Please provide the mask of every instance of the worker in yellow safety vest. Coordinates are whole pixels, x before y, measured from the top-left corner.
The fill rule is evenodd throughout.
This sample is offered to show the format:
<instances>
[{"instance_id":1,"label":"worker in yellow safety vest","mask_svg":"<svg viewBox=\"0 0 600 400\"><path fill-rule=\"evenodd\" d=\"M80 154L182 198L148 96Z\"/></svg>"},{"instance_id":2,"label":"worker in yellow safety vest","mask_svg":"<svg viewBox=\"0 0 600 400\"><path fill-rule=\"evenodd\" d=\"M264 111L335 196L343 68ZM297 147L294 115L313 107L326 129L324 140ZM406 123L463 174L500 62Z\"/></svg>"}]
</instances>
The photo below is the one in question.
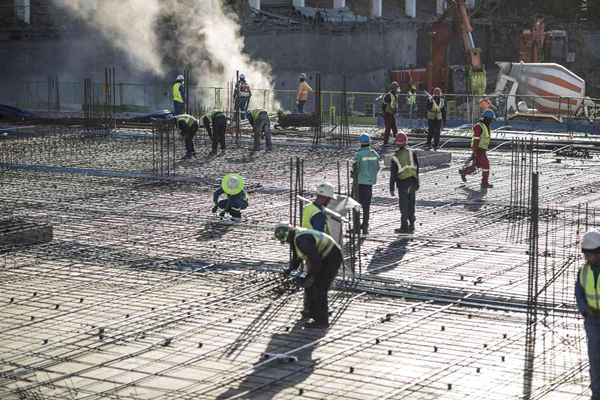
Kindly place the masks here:
<instances>
[{"instance_id":1,"label":"worker in yellow safety vest","mask_svg":"<svg viewBox=\"0 0 600 400\"><path fill-rule=\"evenodd\" d=\"M428 132L427 142L426 146L431 148L433 141L433 149L436 150L439 146L441 131L446 122L446 105L445 98L443 97L441 89L436 87L433 91L433 96L428 97L427 106Z\"/></svg>"},{"instance_id":2,"label":"worker in yellow safety vest","mask_svg":"<svg viewBox=\"0 0 600 400\"><path fill-rule=\"evenodd\" d=\"M389 187L390 193L393 197L396 187L398 190L399 202L399 206L401 214L401 226L394 232L406 234L415 232L415 223L416 193L419 189L419 168L417 156L412 150L407 147L408 138L405 133L400 132L396 138L395 143L399 147L392 157L390 168L390 178Z\"/></svg>"},{"instance_id":3,"label":"worker in yellow safety vest","mask_svg":"<svg viewBox=\"0 0 600 400\"><path fill-rule=\"evenodd\" d=\"M600 273L600 232L596 231L590 231L583 236L581 244L582 250L585 260L585 265L578 271L575 293L578 309L584 319L584 324L587 340L589 367L591 382L592 400L600 400L600 287L599 283Z\"/></svg>"},{"instance_id":4,"label":"worker in yellow safety vest","mask_svg":"<svg viewBox=\"0 0 600 400\"><path fill-rule=\"evenodd\" d=\"M175 82L173 83L171 92L172 96L174 110L173 111L175 116L185 113L185 102L184 100L185 96L184 79L183 75L178 75Z\"/></svg>"},{"instance_id":5,"label":"worker in yellow safety vest","mask_svg":"<svg viewBox=\"0 0 600 400\"><path fill-rule=\"evenodd\" d=\"M241 210L246 209L249 203L247 193L244 189L244 179L240 175L231 173L226 175L222 178L220 186L213 192L213 201L214 205L212 211L214 214L220 209L219 217L222 219L225 218L226 214L229 214L233 223L237 223L241 222ZM225 199L220 200L221 195L225 195Z\"/></svg>"},{"instance_id":6,"label":"worker in yellow safety vest","mask_svg":"<svg viewBox=\"0 0 600 400\"><path fill-rule=\"evenodd\" d=\"M493 185L489 183L490 169L490 165L487 153L491 140L491 124L496 118L495 114L492 110L488 110L484 111L480 121L473 126L473 134L471 142L472 156L471 155L472 164L459 170L459 173L463 182L466 182L466 176L474 173L479 167L482 171L481 189L486 190L493 187Z\"/></svg>"},{"instance_id":7,"label":"worker in yellow safety vest","mask_svg":"<svg viewBox=\"0 0 600 400\"><path fill-rule=\"evenodd\" d=\"M330 234L330 229L327 222L327 218L324 210L331 200L336 198L334 191L334 187L328 183L323 183L318 186L316 194L316 199L304 207L302 213L302 221L301 225L303 228L312 229Z\"/></svg>"},{"instance_id":8,"label":"worker in yellow safety vest","mask_svg":"<svg viewBox=\"0 0 600 400\"><path fill-rule=\"evenodd\" d=\"M391 132L395 138L398 132L396 122L397 104L397 100L399 84L396 81L392 82L389 90L383 97L383 104L382 102L384 125L385 127L383 137L384 145L388 144L390 134Z\"/></svg>"}]
</instances>

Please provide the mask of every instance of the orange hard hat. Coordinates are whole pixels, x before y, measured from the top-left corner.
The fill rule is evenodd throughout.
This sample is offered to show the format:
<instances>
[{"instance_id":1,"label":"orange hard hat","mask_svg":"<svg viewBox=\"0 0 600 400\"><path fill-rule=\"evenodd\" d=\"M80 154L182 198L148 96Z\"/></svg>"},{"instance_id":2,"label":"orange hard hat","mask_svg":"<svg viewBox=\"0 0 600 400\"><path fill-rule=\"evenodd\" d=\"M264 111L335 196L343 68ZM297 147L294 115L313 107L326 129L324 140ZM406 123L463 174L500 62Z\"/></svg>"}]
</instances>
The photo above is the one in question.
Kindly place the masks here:
<instances>
[{"instance_id":1,"label":"orange hard hat","mask_svg":"<svg viewBox=\"0 0 600 400\"><path fill-rule=\"evenodd\" d=\"M395 142L396 145L406 145L408 141L408 138L406 134L402 132L399 132L396 137Z\"/></svg>"}]
</instances>

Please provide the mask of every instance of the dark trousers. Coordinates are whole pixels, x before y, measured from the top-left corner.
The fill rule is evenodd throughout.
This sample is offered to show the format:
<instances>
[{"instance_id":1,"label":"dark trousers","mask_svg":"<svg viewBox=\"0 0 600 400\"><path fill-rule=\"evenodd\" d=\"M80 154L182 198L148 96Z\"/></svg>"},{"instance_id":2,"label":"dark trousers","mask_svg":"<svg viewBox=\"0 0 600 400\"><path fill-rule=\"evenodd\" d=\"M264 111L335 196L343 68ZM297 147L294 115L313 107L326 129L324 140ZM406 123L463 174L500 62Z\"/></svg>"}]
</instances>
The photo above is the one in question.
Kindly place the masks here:
<instances>
[{"instance_id":1,"label":"dark trousers","mask_svg":"<svg viewBox=\"0 0 600 400\"><path fill-rule=\"evenodd\" d=\"M241 210L247 208L248 204L241 196L233 196L226 199L220 200L218 203L218 207L235 218L241 218Z\"/></svg>"},{"instance_id":2,"label":"dark trousers","mask_svg":"<svg viewBox=\"0 0 600 400\"><path fill-rule=\"evenodd\" d=\"M306 100L299 100L297 103L297 112L300 113L304 113L304 107L306 103Z\"/></svg>"},{"instance_id":3,"label":"dark trousers","mask_svg":"<svg viewBox=\"0 0 600 400\"><path fill-rule=\"evenodd\" d=\"M181 131L183 138L186 150L185 157L190 157L195 154L193 139L198 129L198 126L195 122L192 126L185 129Z\"/></svg>"},{"instance_id":4,"label":"dark trousers","mask_svg":"<svg viewBox=\"0 0 600 400\"><path fill-rule=\"evenodd\" d=\"M174 111L174 115L180 115L185 113L185 104L180 102L174 101L173 103Z\"/></svg>"},{"instance_id":5,"label":"dark trousers","mask_svg":"<svg viewBox=\"0 0 600 400\"><path fill-rule=\"evenodd\" d=\"M220 144L221 150L224 151L225 149L225 137L227 121L225 116L217 116L212 122L212 135L211 139L212 143L212 152L216 154L218 145Z\"/></svg>"},{"instance_id":6,"label":"dark trousers","mask_svg":"<svg viewBox=\"0 0 600 400\"><path fill-rule=\"evenodd\" d=\"M256 122L254 120L254 150L257 151L260 149L260 136L264 131L266 148L271 151L272 147L272 141L270 125L270 120L266 112L261 112L258 117Z\"/></svg>"},{"instance_id":7,"label":"dark trousers","mask_svg":"<svg viewBox=\"0 0 600 400\"><path fill-rule=\"evenodd\" d=\"M315 283L304 291L304 300L305 309L303 313L305 316L312 317L318 323L327 324L329 320L328 292L332 283L337 275L340 266L342 262L342 256L338 248L334 248L327 257L322 260L321 269L315 273Z\"/></svg>"},{"instance_id":8,"label":"dark trousers","mask_svg":"<svg viewBox=\"0 0 600 400\"><path fill-rule=\"evenodd\" d=\"M431 146L433 140L433 146L436 150L439 146L440 136L441 134L442 120L436 120L428 119L428 129L427 146Z\"/></svg>"},{"instance_id":9,"label":"dark trousers","mask_svg":"<svg viewBox=\"0 0 600 400\"><path fill-rule=\"evenodd\" d=\"M586 319L584 323L587 339L588 353L590 377L591 377L591 387L593 399L600 398L600 322L596 322L589 319Z\"/></svg>"},{"instance_id":10,"label":"dark trousers","mask_svg":"<svg viewBox=\"0 0 600 400\"><path fill-rule=\"evenodd\" d=\"M397 181L397 187L399 198L399 206L401 214L401 223L402 227L407 227L409 224L413 226L415 222L416 192L416 181L413 177L408 179Z\"/></svg>"},{"instance_id":11,"label":"dark trousers","mask_svg":"<svg viewBox=\"0 0 600 400\"><path fill-rule=\"evenodd\" d=\"M390 132L392 132L395 138L398 132L395 119L395 115L392 113L385 112L383 113L385 128L383 137L384 143L384 144L388 144Z\"/></svg>"},{"instance_id":12,"label":"dark trousers","mask_svg":"<svg viewBox=\"0 0 600 400\"><path fill-rule=\"evenodd\" d=\"M363 229L369 226L370 212L370 208L372 197L372 185L364 185L358 184L358 200L362 207L363 212L362 225Z\"/></svg>"}]
</instances>

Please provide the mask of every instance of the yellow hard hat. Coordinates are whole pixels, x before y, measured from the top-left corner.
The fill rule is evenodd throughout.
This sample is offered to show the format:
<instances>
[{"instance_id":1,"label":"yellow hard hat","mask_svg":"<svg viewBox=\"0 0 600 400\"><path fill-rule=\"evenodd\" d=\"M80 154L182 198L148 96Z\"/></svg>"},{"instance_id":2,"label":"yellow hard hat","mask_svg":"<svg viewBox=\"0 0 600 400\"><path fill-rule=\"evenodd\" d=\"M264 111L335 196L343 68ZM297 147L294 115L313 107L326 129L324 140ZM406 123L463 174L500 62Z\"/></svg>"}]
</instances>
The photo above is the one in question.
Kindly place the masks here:
<instances>
[{"instance_id":1,"label":"yellow hard hat","mask_svg":"<svg viewBox=\"0 0 600 400\"><path fill-rule=\"evenodd\" d=\"M231 195L236 195L240 193L244 188L244 179L240 175L232 173L233 174L228 174L222 179L221 183L221 187L226 194Z\"/></svg>"}]
</instances>

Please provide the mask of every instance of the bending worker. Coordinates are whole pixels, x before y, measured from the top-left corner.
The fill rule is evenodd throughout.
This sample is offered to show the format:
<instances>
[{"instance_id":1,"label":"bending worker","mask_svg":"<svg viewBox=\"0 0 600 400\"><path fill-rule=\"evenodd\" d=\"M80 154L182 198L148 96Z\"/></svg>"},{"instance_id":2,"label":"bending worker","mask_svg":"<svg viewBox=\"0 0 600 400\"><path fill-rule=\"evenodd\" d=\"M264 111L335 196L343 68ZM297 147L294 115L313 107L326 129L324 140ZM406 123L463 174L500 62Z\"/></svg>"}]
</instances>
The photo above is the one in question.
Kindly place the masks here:
<instances>
[{"instance_id":1,"label":"bending worker","mask_svg":"<svg viewBox=\"0 0 600 400\"><path fill-rule=\"evenodd\" d=\"M299 86L298 86L296 99L297 103L297 113L304 113L304 107L308 99L309 93L314 91L311 87L306 81L306 74L302 73L299 77Z\"/></svg>"},{"instance_id":2,"label":"bending worker","mask_svg":"<svg viewBox=\"0 0 600 400\"><path fill-rule=\"evenodd\" d=\"M302 228L312 229L329 234L331 233L327 222L327 217L324 210L330 202L331 200L336 198L334 191L334 187L328 183L323 183L318 186L316 194L316 199L305 206L302 213Z\"/></svg>"},{"instance_id":3,"label":"bending worker","mask_svg":"<svg viewBox=\"0 0 600 400\"><path fill-rule=\"evenodd\" d=\"M175 116L180 115L185 113L185 104L184 100L185 96L184 79L183 75L178 75L175 81L172 86L172 97L174 109L173 110Z\"/></svg>"},{"instance_id":4,"label":"bending worker","mask_svg":"<svg viewBox=\"0 0 600 400\"><path fill-rule=\"evenodd\" d=\"M428 133L427 142L427 146L431 148L432 142L433 140L433 149L436 150L439 146L440 137L442 128L446 123L446 115L447 115L445 99L442 95L441 89L436 87L433 91L433 96L428 97L427 105Z\"/></svg>"},{"instance_id":5,"label":"bending worker","mask_svg":"<svg viewBox=\"0 0 600 400\"><path fill-rule=\"evenodd\" d=\"M419 189L419 167L417 157L413 151L407 147L408 137L401 131L394 142L398 145L398 149L392 157L389 188L391 196L394 196L395 187L398 189L399 202L399 206L401 214L401 227L395 230L396 233L413 233L415 229L415 219L416 193Z\"/></svg>"},{"instance_id":6,"label":"bending worker","mask_svg":"<svg viewBox=\"0 0 600 400\"><path fill-rule=\"evenodd\" d=\"M260 151L260 137L264 132L266 147L266 151L272 151L272 141L270 125L270 120L267 111L260 109L256 109L246 113L248 120L253 129L254 133L254 144L253 151Z\"/></svg>"},{"instance_id":7,"label":"bending worker","mask_svg":"<svg viewBox=\"0 0 600 400\"><path fill-rule=\"evenodd\" d=\"M231 221L237 223L241 222L241 210L248 208L248 196L244 188L244 180L239 174L228 174L223 177L220 187L213 193L213 200L214 206L211 212L216 213L219 209L222 210L219 215L223 219L227 213L231 216ZM225 194L226 198L222 200L219 200L220 196Z\"/></svg>"},{"instance_id":8,"label":"bending worker","mask_svg":"<svg viewBox=\"0 0 600 400\"><path fill-rule=\"evenodd\" d=\"M361 148L355 155L353 167L353 174L354 178L357 182L358 188L358 200L361 205L363 211L363 215L361 227L363 234L368 234L369 221L370 217L370 208L372 197L372 187L377 183L377 177L380 167L380 155L371 147L369 134L362 134L359 138Z\"/></svg>"},{"instance_id":9,"label":"bending worker","mask_svg":"<svg viewBox=\"0 0 600 400\"><path fill-rule=\"evenodd\" d=\"M182 114L176 116L177 125L184 140L185 147L186 149L186 153L182 159L189 159L195 156L195 152L194 148L193 139L199 127L199 121L191 115L187 114Z\"/></svg>"},{"instance_id":10,"label":"bending worker","mask_svg":"<svg viewBox=\"0 0 600 400\"><path fill-rule=\"evenodd\" d=\"M589 366L591 380L592 400L600 400L600 288L598 284L600 272L600 232L594 231L590 231L583 236L581 245L583 254L585 259L585 264L579 271L575 289L575 293L578 309L584 319L584 326L587 338Z\"/></svg>"},{"instance_id":11,"label":"bending worker","mask_svg":"<svg viewBox=\"0 0 600 400\"><path fill-rule=\"evenodd\" d=\"M307 300L303 312L303 318L306 322L304 326L310 328L327 329L329 325L328 291L337 274L342 261L341 249L331 236L315 230L300 228L295 228L286 224L279 224L275 229L275 238L282 243L289 243L292 250L292 260L288 272L295 270L304 262L306 275L302 282Z\"/></svg>"},{"instance_id":12,"label":"bending worker","mask_svg":"<svg viewBox=\"0 0 600 400\"><path fill-rule=\"evenodd\" d=\"M471 165L459 170L459 173L463 182L466 182L466 176L476 172L477 168L481 168L482 172L481 188L485 189L494 187L489 183L490 167L489 161L487 157L487 152L491 140L490 129L491 124L495 119L495 113L491 110L487 110L483 112L481 120L473 126L473 134L471 144L471 148L473 153L472 158L473 161Z\"/></svg>"},{"instance_id":13,"label":"bending worker","mask_svg":"<svg viewBox=\"0 0 600 400\"><path fill-rule=\"evenodd\" d=\"M224 113L220 111L214 111L203 116L202 120L205 128L211 140L212 144L212 149L208 156L217 154L217 148L220 143L222 153L225 151L225 135L227 124L227 119Z\"/></svg>"}]
</instances>

